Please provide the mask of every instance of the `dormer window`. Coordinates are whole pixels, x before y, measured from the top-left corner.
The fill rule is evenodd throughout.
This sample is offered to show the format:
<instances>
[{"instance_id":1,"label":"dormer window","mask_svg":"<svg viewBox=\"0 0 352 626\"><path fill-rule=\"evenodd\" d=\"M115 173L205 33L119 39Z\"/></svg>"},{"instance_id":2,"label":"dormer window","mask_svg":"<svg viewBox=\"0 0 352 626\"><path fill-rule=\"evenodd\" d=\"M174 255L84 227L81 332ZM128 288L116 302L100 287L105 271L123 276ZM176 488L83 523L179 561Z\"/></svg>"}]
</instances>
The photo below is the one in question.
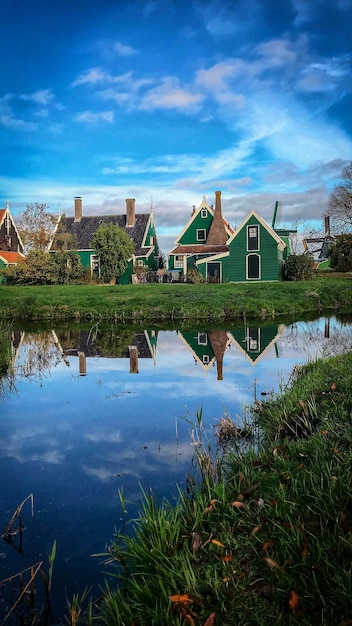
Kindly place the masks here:
<instances>
[{"instance_id":1,"label":"dormer window","mask_svg":"<svg viewBox=\"0 0 352 626\"><path fill-rule=\"evenodd\" d=\"M250 226L247 226L247 250L250 251L259 250L259 225L254 225Z\"/></svg>"},{"instance_id":2,"label":"dormer window","mask_svg":"<svg viewBox=\"0 0 352 626\"><path fill-rule=\"evenodd\" d=\"M207 209L203 208L201 211L201 218L207 218L208 213Z\"/></svg>"},{"instance_id":3,"label":"dormer window","mask_svg":"<svg viewBox=\"0 0 352 626\"><path fill-rule=\"evenodd\" d=\"M206 240L206 229L197 229L197 241L205 242Z\"/></svg>"}]
</instances>

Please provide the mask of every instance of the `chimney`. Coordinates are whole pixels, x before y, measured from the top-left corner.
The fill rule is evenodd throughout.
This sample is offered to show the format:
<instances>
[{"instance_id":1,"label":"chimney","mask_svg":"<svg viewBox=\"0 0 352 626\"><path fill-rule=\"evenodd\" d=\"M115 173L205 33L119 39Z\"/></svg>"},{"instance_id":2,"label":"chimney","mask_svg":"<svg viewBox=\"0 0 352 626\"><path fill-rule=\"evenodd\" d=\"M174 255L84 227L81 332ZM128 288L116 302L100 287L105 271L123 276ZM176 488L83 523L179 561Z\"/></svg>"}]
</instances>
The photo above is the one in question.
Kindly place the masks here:
<instances>
[{"instance_id":1,"label":"chimney","mask_svg":"<svg viewBox=\"0 0 352 626\"><path fill-rule=\"evenodd\" d=\"M325 216L324 220L325 232L325 236L330 236L330 225L329 216Z\"/></svg>"},{"instance_id":2,"label":"chimney","mask_svg":"<svg viewBox=\"0 0 352 626\"><path fill-rule=\"evenodd\" d=\"M134 227L135 225L135 199L129 198L131 199L126 199L126 227Z\"/></svg>"},{"instance_id":3,"label":"chimney","mask_svg":"<svg viewBox=\"0 0 352 626\"><path fill-rule=\"evenodd\" d=\"M75 196L74 201L75 221L79 222L81 220L82 216L82 198L80 197L76 197Z\"/></svg>"},{"instance_id":4,"label":"chimney","mask_svg":"<svg viewBox=\"0 0 352 626\"><path fill-rule=\"evenodd\" d=\"M216 191L215 193L216 199L214 215L209 231L206 242L207 245L225 245L228 238L225 227L224 221L222 216L221 201L221 191Z\"/></svg>"}]
</instances>

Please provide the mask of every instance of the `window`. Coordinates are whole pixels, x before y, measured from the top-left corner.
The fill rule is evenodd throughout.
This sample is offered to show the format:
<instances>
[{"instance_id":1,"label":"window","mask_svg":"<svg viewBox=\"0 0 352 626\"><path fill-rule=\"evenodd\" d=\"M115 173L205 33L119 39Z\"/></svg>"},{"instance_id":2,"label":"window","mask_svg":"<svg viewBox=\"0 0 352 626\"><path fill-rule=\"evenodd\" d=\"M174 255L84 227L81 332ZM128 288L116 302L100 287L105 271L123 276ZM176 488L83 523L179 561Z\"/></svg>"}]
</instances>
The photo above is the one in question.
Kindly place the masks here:
<instances>
[{"instance_id":1,"label":"window","mask_svg":"<svg viewBox=\"0 0 352 626\"><path fill-rule=\"evenodd\" d=\"M202 345L206 346L208 342L207 339L207 333L201 332L199 332L198 335L198 345Z\"/></svg>"},{"instance_id":2,"label":"window","mask_svg":"<svg viewBox=\"0 0 352 626\"><path fill-rule=\"evenodd\" d=\"M209 355L203 355L203 364L209 364L210 360Z\"/></svg>"},{"instance_id":3,"label":"window","mask_svg":"<svg viewBox=\"0 0 352 626\"><path fill-rule=\"evenodd\" d=\"M96 274L99 278L100 276L100 266L99 257L96 255L91 255L91 272L92 274Z\"/></svg>"},{"instance_id":4,"label":"window","mask_svg":"<svg viewBox=\"0 0 352 626\"><path fill-rule=\"evenodd\" d=\"M253 226L248 226L247 229L247 249L248 251L255 250L259 250L259 228L258 224Z\"/></svg>"},{"instance_id":5,"label":"window","mask_svg":"<svg viewBox=\"0 0 352 626\"><path fill-rule=\"evenodd\" d=\"M247 331L247 351L250 352L260 352L260 329L256 328L248 328Z\"/></svg>"},{"instance_id":6,"label":"window","mask_svg":"<svg viewBox=\"0 0 352 626\"><path fill-rule=\"evenodd\" d=\"M143 267L144 265L144 264L143 260L139 259L136 262L136 266L139 267Z\"/></svg>"},{"instance_id":7,"label":"window","mask_svg":"<svg viewBox=\"0 0 352 626\"><path fill-rule=\"evenodd\" d=\"M175 255L174 260L174 267L177 268L183 268L183 255Z\"/></svg>"},{"instance_id":8,"label":"window","mask_svg":"<svg viewBox=\"0 0 352 626\"><path fill-rule=\"evenodd\" d=\"M201 217L203 218L207 218L207 213L208 215L207 209L203 208L201 211Z\"/></svg>"},{"instance_id":9,"label":"window","mask_svg":"<svg viewBox=\"0 0 352 626\"><path fill-rule=\"evenodd\" d=\"M197 229L197 241L205 241L206 239L206 230L204 229Z\"/></svg>"}]
</instances>

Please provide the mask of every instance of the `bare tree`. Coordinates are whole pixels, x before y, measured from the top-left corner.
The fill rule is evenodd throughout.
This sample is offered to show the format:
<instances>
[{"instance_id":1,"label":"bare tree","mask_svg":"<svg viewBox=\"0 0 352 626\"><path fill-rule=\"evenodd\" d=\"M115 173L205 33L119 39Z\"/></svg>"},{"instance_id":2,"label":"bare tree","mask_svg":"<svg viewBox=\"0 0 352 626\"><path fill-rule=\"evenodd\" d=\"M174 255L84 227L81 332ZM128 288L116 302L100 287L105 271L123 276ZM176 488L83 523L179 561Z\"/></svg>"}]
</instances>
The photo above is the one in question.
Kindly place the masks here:
<instances>
[{"instance_id":1,"label":"bare tree","mask_svg":"<svg viewBox=\"0 0 352 626\"><path fill-rule=\"evenodd\" d=\"M349 232L352 228L352 160L344 168L341 175L342 181L340 184L336 185L329 198L329 210L327 213L334 221L334 231L343 232Z\"/></svg>"},{"instance_id":2,"label":"bare tree","mask_svg":"<svg viewBox=\"0 0 352 626\"><path fill-rule=\"evenodd\" d=\"M16 221L17 226L26 252L30 250L45 251L48 245L57 219L55 215L48 211L48 205L44 203L34 202L26 205L26 208Z\"/></svg>"}]
</instances>

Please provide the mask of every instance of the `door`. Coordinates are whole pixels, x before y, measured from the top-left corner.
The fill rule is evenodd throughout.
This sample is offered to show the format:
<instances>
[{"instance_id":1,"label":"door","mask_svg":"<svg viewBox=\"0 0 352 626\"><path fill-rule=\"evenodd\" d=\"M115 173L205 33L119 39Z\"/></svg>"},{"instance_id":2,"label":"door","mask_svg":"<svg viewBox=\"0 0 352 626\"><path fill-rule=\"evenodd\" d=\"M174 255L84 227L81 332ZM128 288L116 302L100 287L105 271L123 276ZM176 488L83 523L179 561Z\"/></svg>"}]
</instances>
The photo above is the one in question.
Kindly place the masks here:
<instances>
[{"instance_id":1,"label":"door","mask_svg":"<svg viewBox=\"0 0 352 626\"><path fill-rule=\"evenodd\" d=\"M207 282L221 282L221 263L219 262L211 262L207 263Z\"/></svg>"},{"instance_id":2,"label":"door","mask_svg":"<svg viewBox=\"0 0 352 626\"><path fill-rule=\"evenodd\" d=\"M251 254L247 256L247 279L259 279L260 277L260 259L259 255L255 254Z\"/></svg>"}]
</instances>

